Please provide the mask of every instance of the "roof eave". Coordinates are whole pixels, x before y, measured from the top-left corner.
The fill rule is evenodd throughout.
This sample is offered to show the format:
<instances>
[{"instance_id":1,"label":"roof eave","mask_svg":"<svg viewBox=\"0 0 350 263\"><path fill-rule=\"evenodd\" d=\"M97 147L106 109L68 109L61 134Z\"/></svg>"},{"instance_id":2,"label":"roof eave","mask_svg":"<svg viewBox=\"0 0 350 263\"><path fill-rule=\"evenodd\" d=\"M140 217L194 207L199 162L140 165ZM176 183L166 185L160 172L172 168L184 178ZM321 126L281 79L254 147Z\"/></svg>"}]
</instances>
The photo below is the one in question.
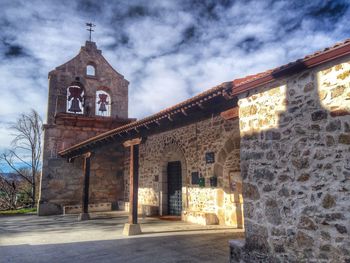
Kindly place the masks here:
<instances>
[{"instance_id":1,"label":"roof eave","mask_svg":"<svg viewBox=\"0 0 350 263\"><path fill-rule=\"evenodd\" d=\"M124 132L126 132L144 125L150 124L179 112L183 108L185 108L207 97L212 97L213 94L231 89L232 90L231 95L236 96L250 90L271 82L289 74L293 74L303 70L312 68L327 62L350 54L350 40L346 40L342 45L337 45L333 47L306 57L295 62L290 63L271 71L267 74L260 77L254 78L250 81L244 82L242 84L234 85L235 80L232 82L226 82L187 100L143 119L120 127L99 135L77 144L69 148L59 152L60 157L67 157L80 151L84 148L88 148L90 144L97 143Z\"/></svg>"},{"instance_id":2,"label":"roof eave","mask_svg":"<svg viewBox=\"0 0 350 263\"><path fill-rule=\"evenodd\" d=\"M224 91L232 89L232 82L225 82L213 88L198 95L164 110L159 112L155 114L142 119L106 132L74 145L58 153L62 157L66 158L73 154L73 155L81 149L88 146L94 142L98 142L106 139L112 136L117 136L122 133L126 133L130 131L146 125L146 126L178 113L184 108L188 107L192 107L203 100L209 98L209 100L219 95L224 95Z\"/></svg>"},{"instance_id":3,"label":"roof eave","mask_svg":"<svg viewBox=\"0 0 350 263\"><path fill-rule=\"evenodd\" d=\"M247 91L263 85L269 83L289 74L294 74L303 70L312 68L325 63L350 54L350 41L344 45L337 48L330 49L319 54L313 56L298 60L297 61L278 68L277 70L273 70L271 73L244 83L243 84L235 85L233 87L232 95L238 95Z\"/></svg>"}]
</instances>

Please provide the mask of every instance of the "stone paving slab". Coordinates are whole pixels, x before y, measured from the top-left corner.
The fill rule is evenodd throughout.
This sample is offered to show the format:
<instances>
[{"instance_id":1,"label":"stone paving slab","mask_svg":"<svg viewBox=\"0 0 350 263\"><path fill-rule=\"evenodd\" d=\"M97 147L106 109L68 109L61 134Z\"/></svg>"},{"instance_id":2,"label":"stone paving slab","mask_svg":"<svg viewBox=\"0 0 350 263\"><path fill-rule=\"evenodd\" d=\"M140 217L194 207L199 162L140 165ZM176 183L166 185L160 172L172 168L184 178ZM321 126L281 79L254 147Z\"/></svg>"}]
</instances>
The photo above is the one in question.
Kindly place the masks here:
<instances>
[{"instance_id":1,"label":"stone paving slab","mask_svg":"<svg viewBox=\"0 0 350 263\"><path fill-rule=\"evenodd\" d=\"M76 216L56 216L44 217L30 216L0 217L0 262L31 262L35 263L48 262L136 262L175 262L179 263L192 262L228 262L229 251L228 240L242 237L243 231L221 226L203 226L177 221L166 221L153 218L140 219L143 235L128 237L122 236L123 225L127 220L127 215L123 213L114 213L112 218L105 218L112 216L104 214L98 215L92 220L78 222Z\"/></svg>"}]
</instances>

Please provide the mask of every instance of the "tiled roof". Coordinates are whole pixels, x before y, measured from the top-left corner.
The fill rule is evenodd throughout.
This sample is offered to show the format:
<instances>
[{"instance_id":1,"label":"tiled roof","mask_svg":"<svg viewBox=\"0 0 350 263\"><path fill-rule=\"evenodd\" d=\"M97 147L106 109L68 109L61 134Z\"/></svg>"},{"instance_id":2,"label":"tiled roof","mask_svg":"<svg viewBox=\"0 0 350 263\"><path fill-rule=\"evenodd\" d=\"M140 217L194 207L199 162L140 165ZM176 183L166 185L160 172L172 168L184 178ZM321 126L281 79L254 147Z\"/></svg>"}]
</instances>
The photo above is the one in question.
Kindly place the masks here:
<instances>
[{"instance_id":1,"label":"tiled roof","mask_svg":"<svg viewBox=\"0 0 350 263\"><path fill-rule=\"evenodd\" d=\"M207 101L218 96L222 95L227 90L232 89L232 82L227 82L214 87L193 97L175 105L171 107L165 109L155 114L119 127L98 135L87 140L72 146L58 153L62 156L66 154L70 151L86 145L90 143L106 139L109 136L111 136L132 130L136 129L143 126L145 127L150 124L172 116L184 110L189 109L197 105Z\"/></svg>"},{"instance_id":2,"label":"tiled roof","mask_svg":"<svg viewBox=\"0 0 350 263\"><path fill-rule=\"evenodd\" d=\"M246 83L260 78L268 75L272 73L273 72L272 68L271 70L267 70L267 71L251 75L246 76L242 78L240 78L233 80L234 87L235 86L239 86Z\"/></svg>"},{"instance_id":3,"label":"tiled roof","mask_svg":"<svg viewBox=\"0 0 350 263\"><path fill-rule=\"evenodd\" d=\"M350 39L346 39L345 41L337 43L331 47L328 47L322 50L317 51L311 54L307 55L303 58L286 64L266 71L233 80L234 87L240 86L257 80L270 75L276 72L284 70L288 68L290 68L299 64L304 63L314 58L321 57L319 56L324 55L333 51L341 49L342 47L346 47L350 45ZM332 56L332 59L334 59L334 56ZM342 52L341 55L343 55Z\"/></svg>"},{"instance_id":4,"label":"tiled roof","mask_svg":"<svg viewBox=\"0 0 350 263\"><path fill-rule=\"evenodd\" d=\"M106 132L82 142L60 152L60 156L65 156L81 147L85 147L91 143L97 142L105 139L110 136L113 136L117 134L141 127L168 117L179 112L184 109L190 108L204 101L209 101L214 97L225 94L228 90L232 89L232 95L236 95L264 84L275 80L278 75L289 70L299 70L313 67L331 60L350 54L350 39L345 40L332 46L316 52L305 57L273 69L268 70L260 73L236 79L230 82L227 82L212 88L184 101L150 116Z\"/></svg>"}]
</instances>

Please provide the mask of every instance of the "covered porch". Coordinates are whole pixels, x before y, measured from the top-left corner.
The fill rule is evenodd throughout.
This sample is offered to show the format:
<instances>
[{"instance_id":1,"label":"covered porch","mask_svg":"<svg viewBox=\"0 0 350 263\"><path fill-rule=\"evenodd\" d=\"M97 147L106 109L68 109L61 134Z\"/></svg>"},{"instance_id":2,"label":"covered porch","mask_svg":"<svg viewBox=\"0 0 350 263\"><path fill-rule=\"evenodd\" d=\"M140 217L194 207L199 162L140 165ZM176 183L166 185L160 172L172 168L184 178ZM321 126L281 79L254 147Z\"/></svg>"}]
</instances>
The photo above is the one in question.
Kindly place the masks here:
<instances>
[{"instance_id":1,"label":"covered porch","mask_svg":"<svg viewBox=\"0 0 350 263\"><path fill-rule=\"evenodd\" d=\"M125 228L127 234L133 235L141 232L138 222L138 214L143 214L149 216L165 215L178 216L184 221L206 225L218 225L242 228L244 224L243 213L242 182L240 175L240 143L237 101L228 94L232 87L230 83L224 83L198 96L151 116L110 131L73 146L60 152L60 155L70 161L77 159L83 160L83 194L80 219L89 219L89 206L92 197L99 196L104 189L94 187L91 183L91 172L96 183L103 179L103 173L111 173L110 166L118 180L117 185L123 185L122 193L118 193L117 208L129 212L129 221ZM106 168L110 171L105 170L101 173L100 168ZM102 175L96 180L97 174ZM110 184L104 187L110 188Z\"/></svg>"}]
</instances>

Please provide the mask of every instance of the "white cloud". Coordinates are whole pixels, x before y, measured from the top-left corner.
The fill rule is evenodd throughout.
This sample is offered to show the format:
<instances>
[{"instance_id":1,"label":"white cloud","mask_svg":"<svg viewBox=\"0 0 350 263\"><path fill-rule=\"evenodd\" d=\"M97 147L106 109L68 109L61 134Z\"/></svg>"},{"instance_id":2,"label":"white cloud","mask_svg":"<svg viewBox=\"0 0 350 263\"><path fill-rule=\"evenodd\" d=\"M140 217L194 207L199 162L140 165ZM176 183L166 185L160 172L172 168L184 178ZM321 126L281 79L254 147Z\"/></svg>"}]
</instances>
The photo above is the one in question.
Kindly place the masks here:
<instances>
[{"instance_id":1,"label":"white cloud","mask_svg":"<svg viewBox=\"0 0 350 263\"><path fill-rule=\"evenodd\" d=\"M15 120L17 115L32 108L37 109L45 120L47 97L47 73L51 70L75 56L87 38L87 32L84 27L86 21L97 23L96 32L93 37L109 62L130 81L129 100L130 116L139 118L170 106L195 94L225 81L266 70L296 59L348 37L350 32L347 20L350 14L348 9L339 14L328 13L315 16L311 14L319 9L326 3L315 1L301 5L296 1L236 1L230 6L205 6L205 1L136 1L114 3L110 1L45 1L3 0L0 4L0 24L2 29L0 33L0 106L0 149L9 145L6 123ZM10 46L17 46L24 56L7 56ZM346 3L346 1L339 1L339 5Z\"/></svg>"}]
</instances>

